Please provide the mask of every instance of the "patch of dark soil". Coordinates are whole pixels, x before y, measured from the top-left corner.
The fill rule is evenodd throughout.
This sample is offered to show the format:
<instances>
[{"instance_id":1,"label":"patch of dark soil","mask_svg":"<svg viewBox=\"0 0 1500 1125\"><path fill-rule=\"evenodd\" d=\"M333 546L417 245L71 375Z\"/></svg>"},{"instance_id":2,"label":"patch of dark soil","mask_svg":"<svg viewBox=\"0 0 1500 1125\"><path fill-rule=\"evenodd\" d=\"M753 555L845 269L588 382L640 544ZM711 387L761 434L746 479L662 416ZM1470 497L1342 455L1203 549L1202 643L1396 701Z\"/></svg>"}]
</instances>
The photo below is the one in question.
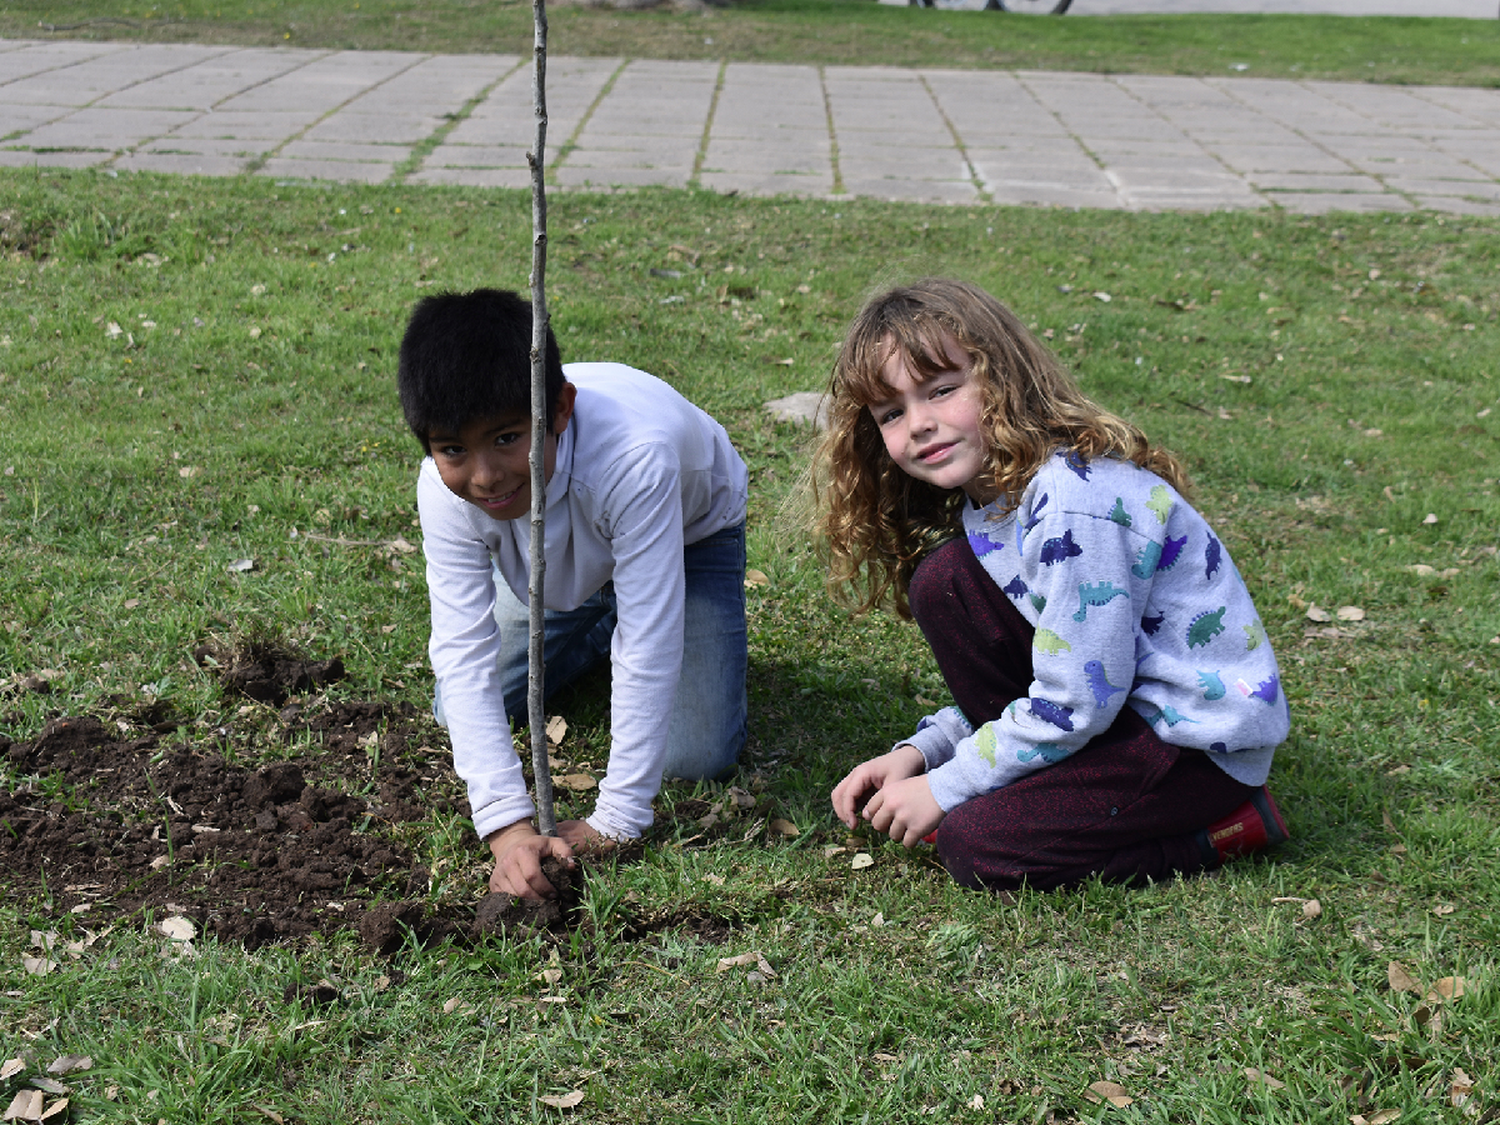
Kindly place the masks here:
<instances>
[{"instance_id":1,"label":"patch of dark soil","mask_svg":"<svg viewBox=\"0 0 1500 1125\"><path fill-rule=\"evenodd\" d=\"M284 646L268 641L252 641L232 649L204 645L193 652L198 664L214 668L222 685L228 692L277 706L284 704L290 697L343 679L346 673L342 659L338 657L323 661L309 661Z\"/></svg>"},{"instance_id":2,"label":"patch of dark soil","mask_svg":"<svg viewBox=\"0 0 1500 1125\"><path fill-rule=\"evenodd\" d=\"M621 935L627 940L638 941L657 933L669 930L690 935L710 944L722 945L744 924L740 918L716 914L699 905L630 919Z\"/></svg>"},{"instance_id":3,"label":"patch of dark soil","mask_svg":"<svg viewBox=\"0 0 1500 1125\"><path fill-rule=\"evenodd\" d=\"M396 953L410 938L420 947L456 934L457 927L454 919L437 916L426 911L421 903L412 901L383 902L367 910L359 921L359 932L366 946L374 952L387 955Z\"/></svg>"},{"instance_id":4,"label":"patch of dark soil","mask_svg":"<svg viewBox=\"0 0 1500 1125\"><path fill-rule=\"evenodd\" d=\"M542 859L542 872L557 891L557 897L538 901L521 899L505 894L491 894L481 901L476 911L474 933L476 937L491 934L525 938L546 932L558 933L572 925L581 903L583 880L582 866L571 866L551 856Z\"/></svg>"},{"instance_id":5,"label":"patch of dark soil","mask_svg":"<svg viewBox=\"0 0 1500 1125\"><path fill-rule=\"evenodd\" d=\"M153 732L85 716L52 720L33 742L0 741L0 750L13 773L29 780L17 787L0 786L0 866L8 896L14 900L46 892L58 912L80 908L94 917L146 910L183 912L198 920L205 933L250 947L363 925L370 899L411 899L427 891L428 873L401 842L395 826L424 817L435 808L468 813L451 779L400 764L415 759L410 707L343 703L299 710L285 732L311 729L360 747L360 752L319 753L253 768L225 761L226 731L214 731L211 744L165 743ZM416 916L407 910L400 923L424 941L467 928L466 918ZM379 755L369 753L372 738L379 739Z\"/></svg>"}]
</instances>

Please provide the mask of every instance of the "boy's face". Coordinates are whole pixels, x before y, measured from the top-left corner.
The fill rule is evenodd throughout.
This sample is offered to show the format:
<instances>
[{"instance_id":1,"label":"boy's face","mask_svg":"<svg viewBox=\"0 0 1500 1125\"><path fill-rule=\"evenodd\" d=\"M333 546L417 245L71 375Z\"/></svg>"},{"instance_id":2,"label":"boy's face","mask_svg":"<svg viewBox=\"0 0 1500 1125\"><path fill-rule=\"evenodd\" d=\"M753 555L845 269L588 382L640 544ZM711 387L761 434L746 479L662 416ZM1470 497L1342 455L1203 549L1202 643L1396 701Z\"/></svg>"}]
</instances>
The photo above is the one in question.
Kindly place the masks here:
<instances>
[{"instance_id":1,"label":"boy's face","mask_svg":"<svg viewBox=\"0 0 1500 1125\"><path fill-rule=\"evenodd\" d=\"M495 520L512 520L529 514L531 503L529 458L532 420L526 414L496 416L471 422L455 433L431 432L428 436L428 446L444 483L455 495L474 505ZM559 397L552 425L546 437L544 453L544 479L550 481L555 468L558 438L570 421L577 388L566 382Z\"/></svg>"}]
</instances>

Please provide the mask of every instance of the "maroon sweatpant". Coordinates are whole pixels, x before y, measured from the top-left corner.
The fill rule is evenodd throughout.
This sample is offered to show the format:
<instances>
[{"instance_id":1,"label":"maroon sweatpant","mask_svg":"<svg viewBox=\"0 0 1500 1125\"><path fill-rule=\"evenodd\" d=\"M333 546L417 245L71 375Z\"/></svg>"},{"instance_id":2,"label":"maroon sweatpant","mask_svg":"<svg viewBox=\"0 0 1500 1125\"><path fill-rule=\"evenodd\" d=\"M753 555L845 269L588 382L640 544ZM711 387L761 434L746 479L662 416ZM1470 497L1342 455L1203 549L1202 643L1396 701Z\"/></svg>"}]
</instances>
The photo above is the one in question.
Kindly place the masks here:
<instances>
[{"instance_id":1,"label":"maroon sweatpant","mask_svg":"<svg viewBox=\"0 0 1500 1125\"><path fill-rule=\"evenodd\" d=\"M1165 743L1132 708L1125 706L1111 727L1071 756L1007 786L969 800L948 812L937 833L938 853L954 879L964 886L1014 890L1024 882L1040 890L1076 883L1096 874L1109 881L1138 883L1199 871L1208 866L1196 834L1246 802L1255 790L1229 777L1202 753ZM930 645L956 704L975 726L1000 717L1006 704L1030 694L1033 631L960 537L933 551L917 568L908 592L913 613Z\"/></svg>"}]
</instances>

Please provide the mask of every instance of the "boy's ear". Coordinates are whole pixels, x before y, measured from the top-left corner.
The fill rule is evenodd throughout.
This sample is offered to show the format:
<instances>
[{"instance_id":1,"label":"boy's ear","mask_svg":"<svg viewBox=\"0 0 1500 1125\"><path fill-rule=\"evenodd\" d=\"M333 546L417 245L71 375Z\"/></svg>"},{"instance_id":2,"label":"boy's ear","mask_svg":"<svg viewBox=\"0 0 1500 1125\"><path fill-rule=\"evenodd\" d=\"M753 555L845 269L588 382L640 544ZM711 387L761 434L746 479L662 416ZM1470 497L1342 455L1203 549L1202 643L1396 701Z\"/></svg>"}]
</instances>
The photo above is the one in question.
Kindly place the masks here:
<instances>
[{"instance_id":1,"label":"boy's ear","mask_svg":"<svg viewBox=\"0 0 1500 1125\"><path fill-rule=\"evenodd\" d=\"M555 408L551 431L555 435L560 436L566 428L571 418L576 398L576 386L570 382L565 381L559 393Z\"/></svg>"}]
</instances>

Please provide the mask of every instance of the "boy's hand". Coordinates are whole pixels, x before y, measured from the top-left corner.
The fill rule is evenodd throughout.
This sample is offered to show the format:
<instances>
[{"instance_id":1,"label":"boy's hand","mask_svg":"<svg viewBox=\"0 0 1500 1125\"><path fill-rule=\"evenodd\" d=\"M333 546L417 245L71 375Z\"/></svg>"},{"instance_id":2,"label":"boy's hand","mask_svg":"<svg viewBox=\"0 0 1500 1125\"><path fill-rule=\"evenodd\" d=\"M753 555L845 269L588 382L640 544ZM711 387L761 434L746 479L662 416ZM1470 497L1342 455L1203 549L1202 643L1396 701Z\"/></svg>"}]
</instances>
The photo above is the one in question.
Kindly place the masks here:
<instances>
[{"instance_id":1,"label":"boy's hand","mask_svg":"<svg viewBox=\"0 0 1500 1125\"><path fill-rule=\"evenodd\" d=\"M556 890L541 872L542 857L550 855L572 864L572 849L562 838L541 836L528 819L494 832L486 840L496 861L489 883L491 891L536 900L555 897Z\"/></svg>"},{"instance_id":2,"label":"boy's hand","mask_svg":"<svg viewBox=\"0 0 1500 1125\"><path fill-rule=\"evenodd\" d=\"M905 847L911 847L937 828L945 814L934 798L926 778L918 776L888 784L880 789L865 807L862 813L876 830L886 834Z\"/></svg>"},{"instance_id":3,"label":"boy's hand","mask_svg":"<svg viewBox=\"0 0 1500 1125\"><path fill-rule=\"evenodd\" d=\"M568 820L557 823L558 836L574 850L596 849L606 845L611 841L584 820Z\"/></svg>"},{"instance_id":4,"label":"boy's hand","mask_svg":"<svg viewBox=\"0 0 1500 1125\"><path fill-rule=\"evenodd\" d=\"M832 791L832 802L837 816L849 828L853 828L862 806L870 796L892 783L917 776L925 771L925 762L920 751L914 745L903 743L887 754L863 762L848 774ZM867 805L862 814L868 819L869 814Z\"/></svg>"}]
</instances>

